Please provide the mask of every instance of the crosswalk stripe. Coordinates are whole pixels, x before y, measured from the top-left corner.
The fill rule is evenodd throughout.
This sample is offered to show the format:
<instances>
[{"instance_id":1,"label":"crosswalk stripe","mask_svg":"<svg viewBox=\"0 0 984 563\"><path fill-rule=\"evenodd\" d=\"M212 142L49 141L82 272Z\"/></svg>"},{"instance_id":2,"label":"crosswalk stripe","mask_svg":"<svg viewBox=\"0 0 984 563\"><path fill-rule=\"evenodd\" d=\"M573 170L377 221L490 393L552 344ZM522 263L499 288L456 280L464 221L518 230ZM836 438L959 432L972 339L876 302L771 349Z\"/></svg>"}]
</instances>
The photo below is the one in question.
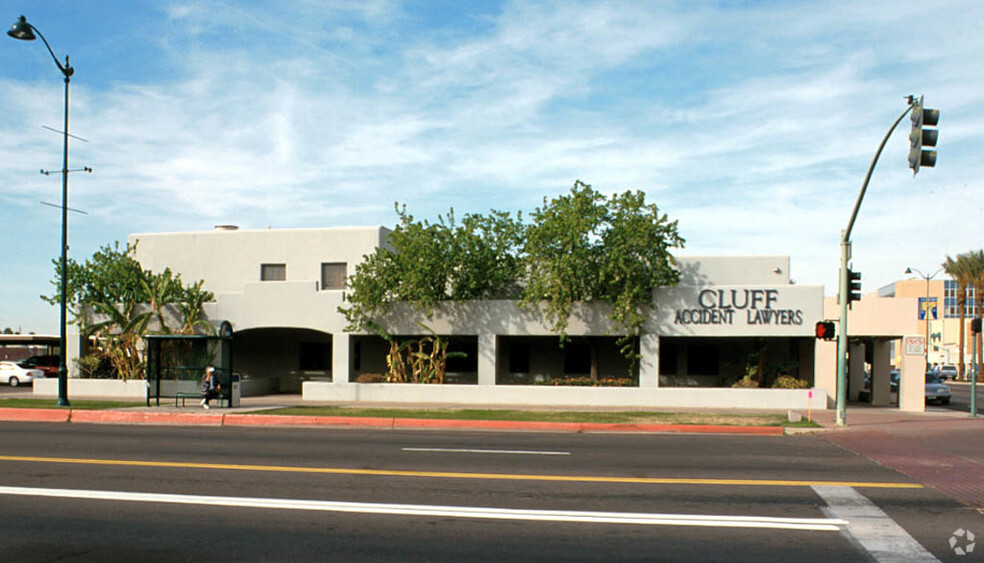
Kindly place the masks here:
<instances>
[{"instance_id":1,"label":"crosswalk stripe","mask_svg":"<svg viewBox=\"0 0 984 563\"><path fill-rule=\"evenodd\" d=\"M913 563L939 561L884 512L868 499L850 487L836 486L813 486L814 491L826 502L827 506L823 511L829 516L842 519L851 523L843 530L855 539L877 562L908 562Z\"/></svg>"}]
</instances>

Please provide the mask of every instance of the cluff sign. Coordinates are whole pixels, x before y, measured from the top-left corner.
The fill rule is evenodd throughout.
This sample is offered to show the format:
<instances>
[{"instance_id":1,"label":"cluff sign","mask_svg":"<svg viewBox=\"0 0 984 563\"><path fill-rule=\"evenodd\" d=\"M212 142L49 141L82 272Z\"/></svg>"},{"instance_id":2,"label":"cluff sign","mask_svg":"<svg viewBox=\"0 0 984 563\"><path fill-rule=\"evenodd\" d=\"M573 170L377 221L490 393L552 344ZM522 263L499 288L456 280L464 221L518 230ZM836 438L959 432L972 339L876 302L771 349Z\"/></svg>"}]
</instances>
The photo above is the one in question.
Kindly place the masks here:
<instances>
[{"instance_id":1,"label":"cluff sign","mask_svg":"<svg viewBox=\"0 0 984 563\"><path fill-rule=\"evenodd\" d=\"M680 309L676 311L674 324L706 324L731 325L743 321L749 325L803 325L803 311L798 309L775 309L779 296L779 289L746 289L742 290L704 289L698 295L698 307L691 309Z\"/></svg>"}]
</instances>

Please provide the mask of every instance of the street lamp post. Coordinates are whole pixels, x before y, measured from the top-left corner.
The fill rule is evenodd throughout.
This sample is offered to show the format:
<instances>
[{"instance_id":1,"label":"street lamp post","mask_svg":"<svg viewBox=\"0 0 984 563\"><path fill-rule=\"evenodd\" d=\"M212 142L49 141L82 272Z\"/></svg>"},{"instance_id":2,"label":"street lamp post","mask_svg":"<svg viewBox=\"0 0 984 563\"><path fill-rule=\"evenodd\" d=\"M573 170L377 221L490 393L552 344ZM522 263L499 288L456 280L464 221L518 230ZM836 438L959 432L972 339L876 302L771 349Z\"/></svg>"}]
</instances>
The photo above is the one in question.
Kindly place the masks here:
<instances>
[{"instance_id":1,"label":"street lamp post","mask_svg":"<svg viewBox=\"0 0 984 563\"><path fill-rule=\"evenodd\" d=\"M36 39L35 34L42 39L58 68L64 76L65 89L64 108L62 184L62 207L60 282L60 319L58 385L58 406L68 406L66 355L67 341L67 266L68 180L69 100L69 86L74 70L69 63L69 58L66 54L64 66L58 59L39 29L30 24L22 14L7 33L15 39L30 41Z\"/></svg>"},{"instance_id":2,"label":"street lamp post","mask_svg":"<svg viewBox=\"0 0 984 563\"><path fill-rule=\"evenodd\" d=\"M926 299L924 307L924 314L926 326L925 331L925 362L928 370L929 363L928 352L929 354L930 320L929 314L930 310L930 281L943 270L941 268L931 275L927 275L918 269L911 267L907 267L904 274L917 274L926 281Z\"/></svg>"}]
</instances>

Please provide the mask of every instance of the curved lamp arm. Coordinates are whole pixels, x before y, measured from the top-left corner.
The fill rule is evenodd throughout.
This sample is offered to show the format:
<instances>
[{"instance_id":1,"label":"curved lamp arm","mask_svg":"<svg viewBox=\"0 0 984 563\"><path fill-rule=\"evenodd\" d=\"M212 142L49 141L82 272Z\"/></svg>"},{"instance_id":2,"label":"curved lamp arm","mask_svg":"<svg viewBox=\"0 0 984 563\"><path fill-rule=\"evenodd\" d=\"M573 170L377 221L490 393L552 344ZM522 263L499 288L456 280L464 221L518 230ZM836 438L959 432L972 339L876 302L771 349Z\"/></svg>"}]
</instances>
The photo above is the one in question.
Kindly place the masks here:
<instances>
[{"instance_id":1,"label":"curved lamp arm","mask_svg":"<svg viewBox=\"0 0 984 563\"><path fill-rule=\"evenodd\" d=\"M67 79L74 74L74 70L69 63L69 58L66 54L65 65L60 62L42 33L34 26L27 21L25 16L21 15L16 22L6 34L16 39L30 41L35 39L35 33L40 37L48 50L58 68Z\"/></svg>"}]
</instances>

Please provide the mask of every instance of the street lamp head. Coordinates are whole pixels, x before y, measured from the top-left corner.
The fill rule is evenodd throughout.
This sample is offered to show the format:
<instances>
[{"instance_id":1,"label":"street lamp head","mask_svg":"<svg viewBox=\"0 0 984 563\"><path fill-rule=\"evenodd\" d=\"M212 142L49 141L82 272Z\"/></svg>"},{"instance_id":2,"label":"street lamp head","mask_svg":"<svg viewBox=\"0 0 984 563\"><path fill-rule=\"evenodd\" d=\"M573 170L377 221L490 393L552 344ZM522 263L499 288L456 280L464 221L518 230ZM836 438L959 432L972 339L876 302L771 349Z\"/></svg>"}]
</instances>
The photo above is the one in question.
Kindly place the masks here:
<instances>
[{"instance_id":1,"label":"street lamp head","mask_svg":"<svg viewBox=\"0 0 984 563\"><path fill-rule=\"evenodd\" d=\"M8 30L7 34L16 39L29 41L37 39L33 31L33 26L28 23L25 16L21 15L13 26Z\"/></svg>"},{"instance_id":2,"label":"street lamp head","mask_svg":"<svg viewBox=\"0 0 984 563\"><path fill-rule=\"evenodd\" d=\"M7 34L15 39L29 41L33 40L40 37L48 50L53 60L65 77L67 82L74 73L74 69L70 66L68 57L66 56L64 65L60 62L41 32L27 21L25 16L21 15L13 26L8 30Z\"/></svg>"},{"instance_id":3,"label":"street lamp head","mask_svg":"<svg viewBox=\"0 0 984 563\"><path fill-rule=\"evenodd\" d=\"M911 268L912 267L907 267L904 273L907 274L912 274L913 272Z\"/></svg>"}]
</instances>

